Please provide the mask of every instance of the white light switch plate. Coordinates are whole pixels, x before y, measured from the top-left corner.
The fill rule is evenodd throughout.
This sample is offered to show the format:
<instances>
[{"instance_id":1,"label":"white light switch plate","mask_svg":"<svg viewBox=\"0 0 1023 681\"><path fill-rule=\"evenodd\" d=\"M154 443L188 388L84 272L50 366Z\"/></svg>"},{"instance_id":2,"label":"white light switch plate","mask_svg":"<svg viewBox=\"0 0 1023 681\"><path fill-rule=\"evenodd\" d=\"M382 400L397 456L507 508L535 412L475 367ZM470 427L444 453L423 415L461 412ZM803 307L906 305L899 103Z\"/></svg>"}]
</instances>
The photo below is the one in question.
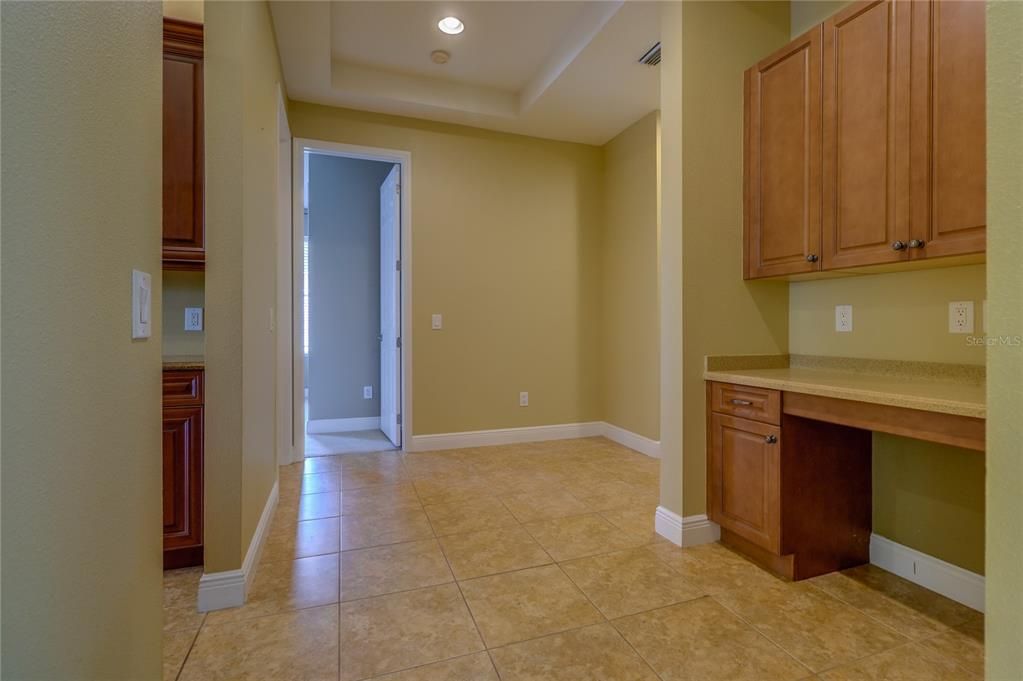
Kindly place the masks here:
<instances>
[{"instance_id":1,"label":"white light switch plate","mask_svg":"<svg viewBox=\"0 0 1023 681\"><path fill-rule=\"evenodd\" d=\"M957 301L949 303L949 333L958 334L969 334L974 332L974 305L973 301Z\"/></svg>"},{"instance_id":2,"label":"white light switch plate","mask_svg":"<svg viewBox=\"0 0 1023 681\"><path fill-rule=\"evenodd\" d=\"M185 308L185 316L184 331L201 331L203 328L203 308Z\"/></svg>"},{"instance_id":3,"label":"white light switch plate","mask_svg":"<svg viewBox=\"0 0 1023 681\"><path fill-rule=\"evenodd\" d=\"M442 329L442 314L433 314L431 320L431 326L432 330L438 330Z\"/></svg>"},{"instance_id":4,"label":"white light switch plate","mask_svg":"<svg viewBox=\"0 0 1023 681\"><path fill-rule=\"evenodd\" d=\"M132 339L139 339L149 338L151 334L151 274L133 269L132 274Z\"/></svg>"},{"instance_id":5,"label":"white light switch plate","mask_svg":"<svg viewBox=\"0 0 1023 681\"><path fill-rule=\"evenodd\" d=\"M852 305L839 305L835 307L835 328L836 332L851 332L853 329Z\"/></svg>"}]
</instances>

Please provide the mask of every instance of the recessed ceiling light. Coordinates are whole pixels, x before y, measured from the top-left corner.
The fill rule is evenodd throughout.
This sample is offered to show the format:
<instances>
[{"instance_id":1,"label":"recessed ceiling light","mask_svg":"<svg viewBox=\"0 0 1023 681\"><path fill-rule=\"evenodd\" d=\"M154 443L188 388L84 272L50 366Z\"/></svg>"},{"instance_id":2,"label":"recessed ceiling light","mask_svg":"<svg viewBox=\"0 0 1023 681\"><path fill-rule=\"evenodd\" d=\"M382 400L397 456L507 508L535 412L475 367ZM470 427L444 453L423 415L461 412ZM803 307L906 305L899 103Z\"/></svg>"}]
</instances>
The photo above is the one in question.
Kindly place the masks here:
<instances>
[{"instance_id":1,"label":"recessed ceiling light","mask_svg":"<svg viewBox=\"0 0 1023 681\"><path fill-rule=\"evenodd\" d=\"M442 19L438 22L438 28L444 33L452 35L460 34L464 29L464 25L461 20L453 16L449 16Z\"/></svg>"}]
</instances>

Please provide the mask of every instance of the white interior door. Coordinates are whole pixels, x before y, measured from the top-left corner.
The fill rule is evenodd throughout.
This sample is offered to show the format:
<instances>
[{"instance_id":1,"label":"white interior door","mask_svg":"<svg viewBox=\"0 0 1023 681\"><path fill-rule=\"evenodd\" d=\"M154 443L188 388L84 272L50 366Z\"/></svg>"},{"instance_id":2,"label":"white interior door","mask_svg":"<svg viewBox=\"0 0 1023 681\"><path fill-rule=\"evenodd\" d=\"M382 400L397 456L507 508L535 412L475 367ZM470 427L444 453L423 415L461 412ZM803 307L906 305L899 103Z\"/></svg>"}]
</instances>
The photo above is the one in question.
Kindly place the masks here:
<instances>
[{"instance_id":1,"label":"white interior door","mask_svg":"<svg viewBox=\"0 0 1023 681\"><path fill-rule=\"evenodd\" d=\"M380 248L381 266L380 363L381 370L380 393L380 418L381 430L396 447L402 447L402 436L400 418L401 359L400 344L401 331L400 240L400 167L396 163L380 187Z\"/></svg>"}]
</instances>

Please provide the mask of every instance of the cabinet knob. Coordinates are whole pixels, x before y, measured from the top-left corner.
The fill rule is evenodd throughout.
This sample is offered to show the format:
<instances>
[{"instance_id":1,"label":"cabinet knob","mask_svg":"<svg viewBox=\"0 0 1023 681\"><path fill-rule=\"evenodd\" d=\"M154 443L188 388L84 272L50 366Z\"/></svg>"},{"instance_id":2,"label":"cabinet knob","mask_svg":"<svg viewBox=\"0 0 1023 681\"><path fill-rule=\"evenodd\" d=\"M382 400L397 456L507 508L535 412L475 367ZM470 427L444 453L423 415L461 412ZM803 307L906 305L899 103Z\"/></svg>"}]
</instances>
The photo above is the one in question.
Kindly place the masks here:
<instances>
[{"instance_id":1,"label":"cabinet knob","mask_svg":"<svg viewBox=\"0 0 1023 681\"><path fill-rule=\"evenodd\" d=\"M909 241L909 248L923 248L925 244L924 240L913 239Z\"/></svg>"},{"instance_id":2,"label":"cabinet knob","mask_svg":"<svg viewBox=\"0 0 1023 681\"><path fill-rule=\"evenodd\" d=\"M900 240L896 240L891 244L891 248L896 251L904 250L906 247L906 243Z\"/></svg>"},{"instance_id":3,"label":"cabinet knob","mask_svg":"<svg viewBox=\"0 0 1023 681\"><path fill-rule=\"evenodd\" d=\"M815 254L808 254L806 257L806 261L812 263L817 262L818 258L819 257Z\"/></svg>"},{"instance_id":4,"label":"cabinet knob","mask_svg":"<svg viewBox=\"0 0 1023 681\"><path fill-rule=\"evenodd\" d=\"M778 441L776 436L772 434L765 437L765 443L768 444L774 444Z\"/></svg>"}]
</instances>

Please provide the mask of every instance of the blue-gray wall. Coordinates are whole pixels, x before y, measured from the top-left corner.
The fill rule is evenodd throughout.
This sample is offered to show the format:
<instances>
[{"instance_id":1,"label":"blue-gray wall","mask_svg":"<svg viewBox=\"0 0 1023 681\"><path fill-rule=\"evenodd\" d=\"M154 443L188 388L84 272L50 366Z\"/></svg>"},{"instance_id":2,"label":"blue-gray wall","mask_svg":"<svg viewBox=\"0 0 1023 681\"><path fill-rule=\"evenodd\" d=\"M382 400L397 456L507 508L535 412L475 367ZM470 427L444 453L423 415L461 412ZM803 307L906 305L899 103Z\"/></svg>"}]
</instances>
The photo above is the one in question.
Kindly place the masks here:
<instances>
[{"instance_id":1,"label":"blue-gray wall","mask_svg":"<svg viewBox=\"0 0 1023 681\"><path fill-rule=\"evenodd\" d=\"M309 232L310 342L308 379L310 420L379 416L380 349L378 339L380 327L379 188L393 165L386 163L312 154L309 159ZM365 385L373 385L373 400L362 399Z\"/></svg>"}]
</instances>

